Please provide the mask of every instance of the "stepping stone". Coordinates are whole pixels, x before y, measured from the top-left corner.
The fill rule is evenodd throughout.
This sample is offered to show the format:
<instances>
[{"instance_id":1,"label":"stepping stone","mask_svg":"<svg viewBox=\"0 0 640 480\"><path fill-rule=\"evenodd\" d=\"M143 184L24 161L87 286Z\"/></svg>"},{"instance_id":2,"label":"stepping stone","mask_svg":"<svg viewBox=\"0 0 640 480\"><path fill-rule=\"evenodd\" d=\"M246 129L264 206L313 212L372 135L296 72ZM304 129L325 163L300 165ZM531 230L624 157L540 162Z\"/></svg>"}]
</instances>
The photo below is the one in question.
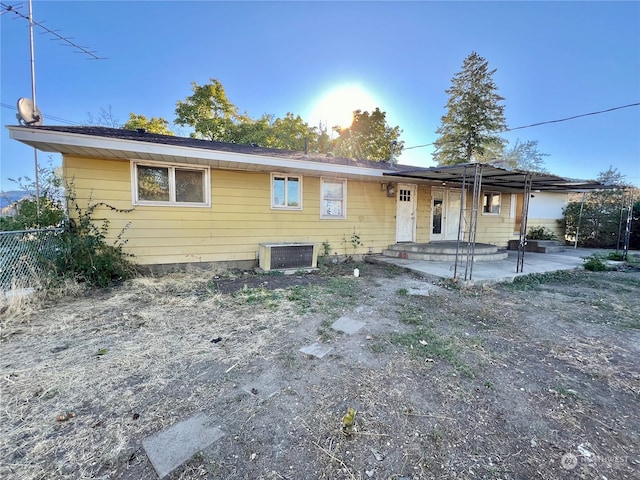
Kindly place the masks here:
<instances>
[{"instance_id":1,"label":"stepping stone","mask_svg":"<svg viewBox=\"0 0 640 480\"><path fill-rule=\"evenodd\" d=\"M409 295L418 296L425 296L429 295L429 294L432 289L428 286L425 286L421 287L409 287L408 292Z\"/></svg>"},{"instance_id":2,"label":"stepping stone","mask_svg":"<svg viewBox=\"0 0 640 480\"><path fill-rule=\"evenodd\" d=\"M301 348L299 351L308 355L314 356L318 358L322 358L332 350L332 348L325 345L320 344L316 342L311 345L306 347Z\"/></svg>"},{"instance_id":3,"label":"stepping stone","mask_svg":"<svg viewBox=\"0 0 640 480\"><path fill-rule=\"evenodd\" d=\"M262 400L266 400L277 394L281 389L273 384L274 378L273 374L268 373L261 376L254 381L243 386L242 390L254 396L258 397Z\"/></svg>"},{"instance_id":4,"label":"stepping stone","mask_svg":"<svg viewBox=\"0 0 640 480\"><path fill-rule=\"evenodd\" d=\"M365 324L365 323L345 317L341 317L332 324L332 327L334 330L341 331L350 335L351 335L359 331Z\"/></svg>"},{"instance_id":5,"label":"stepping stone","mask_svg":"<svg viewBox=\"0 0 640 480\"><path fill-rule=\"evenodd\" d=\"M163 478L192 457L195 453L206 448L225 435L223 431L213 425L213 420L203 413L197 413L191 417L143 440L142 445L159 478Z\"/></svg>"}]
</instances>

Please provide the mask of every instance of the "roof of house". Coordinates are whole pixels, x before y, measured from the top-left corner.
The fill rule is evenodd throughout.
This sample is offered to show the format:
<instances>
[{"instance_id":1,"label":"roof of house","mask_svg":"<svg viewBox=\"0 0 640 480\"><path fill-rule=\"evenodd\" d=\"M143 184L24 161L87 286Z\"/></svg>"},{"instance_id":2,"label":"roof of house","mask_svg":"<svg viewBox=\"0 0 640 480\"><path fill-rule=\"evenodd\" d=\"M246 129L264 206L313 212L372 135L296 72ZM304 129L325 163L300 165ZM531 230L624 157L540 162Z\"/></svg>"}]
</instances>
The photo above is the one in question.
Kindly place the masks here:
<instances>
[{"instance_id":1,"label":"roof of house","mask_svg":"<svg viewBox=\"0 0 640 480\"><path fill-rule=\"evenodd\" d=\"M392 172L400 170L399 166L384 162L378 162L339 157L324 154L268 148L252 145L230 143L191 138L150 133L143 130L118 129L96 126L8 126L11 138L43 151L90 157L187 163L205 165L214 167L257 171L279 169L283 171L299 171L322 174L340 174L348 176L369 177L381 177L383 172Z\"/></svg>"},{"instance_id":2,"label":"roof of house","mask_svg":"<svg viewBox=\"0 0 640 480\"><path fill-rule=\"evenodd\" d=\"M509 170L490 165L470 164L424 168L405 165L354 159L315 153L268 148L252 145L219 142L193 138L155 134L140 130L117 129L98 126L21 126L8 126L11 138L44 151L78 156L203 165L220 168L255 171L275 171L374 179L385 181L400 181L408 178L414 182L453 186L461 186L463 182L473 183L473 171L477 165L481 165L483 189L487 187L506 192L523 191L528 176L533 190L566 192L610 188L592 180L578 180L565 178L546 173Z\"/></svg>"}]
</instances>

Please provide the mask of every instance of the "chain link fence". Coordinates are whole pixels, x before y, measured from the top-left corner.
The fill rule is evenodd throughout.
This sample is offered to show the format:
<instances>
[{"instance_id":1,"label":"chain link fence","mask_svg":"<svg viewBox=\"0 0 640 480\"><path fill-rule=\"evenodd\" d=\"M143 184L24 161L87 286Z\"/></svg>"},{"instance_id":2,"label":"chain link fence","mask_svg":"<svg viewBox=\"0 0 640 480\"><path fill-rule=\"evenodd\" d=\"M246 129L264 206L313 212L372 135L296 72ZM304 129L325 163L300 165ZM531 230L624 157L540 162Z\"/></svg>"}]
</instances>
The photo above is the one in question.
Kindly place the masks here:
<instances>
[{"instance_id":1,"label":"chain link fence","mask_svg":"<svg viewBox=\"0 0 640 480\"><path fill-rule=\"evenodd\" d=\"M0 231L0 291L38 286L42 284L42 280L54 272L56 258L60 255L62 247L61 239L62 229L53 228L49 229L15 231Z\"/></svg>"}]
</instances>

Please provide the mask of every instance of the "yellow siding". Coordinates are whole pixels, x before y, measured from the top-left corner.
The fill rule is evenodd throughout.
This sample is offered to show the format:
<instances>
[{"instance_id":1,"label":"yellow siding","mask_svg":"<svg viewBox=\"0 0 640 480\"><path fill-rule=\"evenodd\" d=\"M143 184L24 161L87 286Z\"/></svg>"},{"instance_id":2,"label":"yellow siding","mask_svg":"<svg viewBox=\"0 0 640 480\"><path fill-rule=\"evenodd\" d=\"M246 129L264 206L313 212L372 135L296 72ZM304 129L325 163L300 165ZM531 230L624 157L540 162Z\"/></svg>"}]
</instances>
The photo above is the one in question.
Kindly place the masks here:
<instances>
[{"instance_id":1,"label":"yellow siding","mask_svg":"<svg viewBox=\"0 0 640 480\"><path fill-rule=\"evenodd\" d=\"M116 212L103 207L96 209L94 219L98 223L107 218L110 223L109 239L113 241L125 227L126 250L134 255L135 261L143 265L200 262L255 261L260 243L302 242L317 244L321 253L323 241L330 244L330 255L378 253L395 242L396 199L388 197L381 189L379 181L347 180L347 219L320 220L320 177L303 176L303 209L299 211L280 211L270 209L270 173L224 170L211 170L211 207L132 206L131 162L123 160L93 159L65 155L63 165L65 178L72 183L80 207L86 207L88 202L103 202L122 210L134 209L128 213ZM515 220L512 216L511 195L502 193L500 215L478 215L477 241L506 247L508 240L514 238ZM432 194L431 186L418 185L416 211L416 242L430 242ZM555 220L529 218L528 227L544 226L562 235ZM351 241L354 231L363 243L354 253Z\"/></svg>"},{"instance_id":2,"label":"yellow siding","mask_svg":"<svg viewBox=\"0 0 640 480\"><path fill-rule=\"evenodd\" d=\"M545 227L549 231L553 232L557 239L563 241L564 237L564 228L559 224L558 220L554 219L542 218L529 218L527 222L527 231L532 229L536 229L541 227Z\"/></svg>"},{"instance_id":3,"label":"yellow siding","mask_svg":"<svg viewBox=\"0 0 640 480\"><path fill-rule=\"evenodd\" d=\"M495 215L483 214L481 210L478 215L478 225L476 237L476 241L480 243L486 243L496 245L500 247L507 247L508 241L512 237L514 229L515 219L510 217L511 205L511 194L502 193L501 198L500 211L499 215Z\"/></svg>"},{"instance_id":4,"label":"yellow siding","mask_svg":"<svg viewBox=\"0 0 640 480\"><path fill-rule=\"evenodd\" d=\"M352 254L351 237L355 230L363 244L355 253L379 252L395 241L395 198L389 198L381 191L379 182L347 181L347 219L320 220L320 177L303 176L303 211L278 211L270 209L270 173L221 170L211 170L211 207L132 206L130 162L121 160L93 159L65 156L63 164L64 175L73 185L80 207L86 207L88 201L106 203L120 209L134 209L129 213L115 212L103 207L97 209L93 218L98 222L108 218L110 225L110 241L127 225L123 238L127 240L125 249L134 255L136 262L147 265L154 264L255 260L259 242L312 242L320 245L327 240L331 246L331 254Z\"/></svg>"},{"instance_id":5,"label":"yellow siding","mask_svg":"<svg viewBox=\"0 0 640 480\"><path fill-rule=\"evenodd\" d=\"M427 243L430 241L431 229L431 208L432 202L431 187L429 186L419 185L417 191L417 210L416 214L417 216L416 239L417 243Z\"/></svg>"}]
</instances>

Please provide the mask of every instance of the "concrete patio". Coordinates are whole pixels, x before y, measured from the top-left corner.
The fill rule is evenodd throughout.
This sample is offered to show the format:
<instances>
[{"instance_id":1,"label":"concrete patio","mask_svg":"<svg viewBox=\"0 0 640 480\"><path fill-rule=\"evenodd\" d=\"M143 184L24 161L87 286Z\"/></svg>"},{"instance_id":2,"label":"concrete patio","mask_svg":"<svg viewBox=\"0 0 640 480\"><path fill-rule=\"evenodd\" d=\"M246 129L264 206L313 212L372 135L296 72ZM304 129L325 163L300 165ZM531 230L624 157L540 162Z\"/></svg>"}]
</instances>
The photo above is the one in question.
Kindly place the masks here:
<instances>
[{"instance_id":1,"label":"concrete patio","mask_svg":"<svg viewBox=\"0 0 640 480\"><path fill-rule=\"evenodd\" d=\"M516 273L516 268L518 252L509 250L507 259L502 260L479 262L474 262L469 280L469 271L465 282L465 261L459 261L457 272L458 282L467 285L479 285L513 281L516 276L581 268L584 263L584 259L595 253L606 255L610 250L578 248L567 247L565 251L554 253L542 253L526 252L524 256L524 268L522 273ZM431 261L404 259L376 255L365 258L368 262L394 265L405 268L427 278L438 280L452 279L454 275L454 261Z\"/></svg>"}]
</instances>

